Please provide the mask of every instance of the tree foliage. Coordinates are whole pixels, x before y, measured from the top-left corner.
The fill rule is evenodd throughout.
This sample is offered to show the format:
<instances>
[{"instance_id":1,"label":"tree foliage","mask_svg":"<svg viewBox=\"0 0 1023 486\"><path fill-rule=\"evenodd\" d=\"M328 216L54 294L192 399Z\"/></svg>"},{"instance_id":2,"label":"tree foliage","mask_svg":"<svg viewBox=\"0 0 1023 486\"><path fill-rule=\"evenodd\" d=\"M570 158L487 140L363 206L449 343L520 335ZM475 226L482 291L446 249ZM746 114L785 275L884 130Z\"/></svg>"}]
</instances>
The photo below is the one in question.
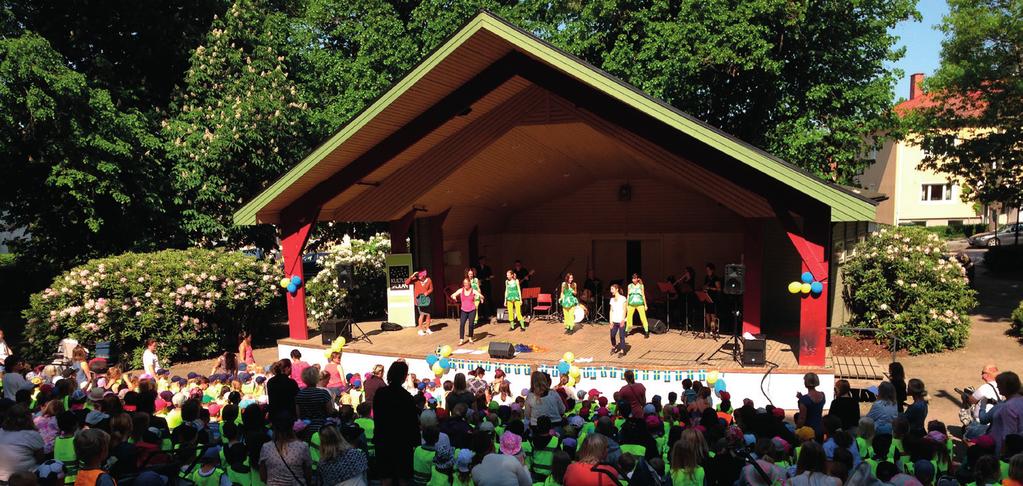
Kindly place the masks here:
<instances>
[{"instance_id":1,"label":"tree foliage","mask_svg":"<svg viewBox=\"0 0 1023 486\"><path fill-rule=\"evenodd\" d=\"M490 9L536 35L717 126L817 174L846 183L864 167L863 136L891 125L890 88L897 74L885 65L901 55L887 29L914 14L914 0L750 0L598 0L583 2L576 0L195 0L91 9L78 2L0 2L0 31L4 36L1 149L8 157L2 162L19 186L3 193L0 208L8 225L29 226L31 238L18 248L65 266L92 256L154 246L274 244L270 230L232 227L231 213L339 128L484 7ZM50 101L41 104L26 93L46 93Z\"/></svg>"},{"instance_id":2,"label":"tree foliage","mask_svg":"<svg viewBox=\"0 0 1023 486\"><path fill-rule=\"evenodd\" d=\"M939 26L946 36L942 44L940 68L924 86L937 103L918 110L906 119L908 127L927 154L922 166L949 174L964 186L970 196L983 203L1003 203L1008 207L1019 206L1023 201L1023 0L949 0L950 11Z\"/></svg>"}]
</instances>

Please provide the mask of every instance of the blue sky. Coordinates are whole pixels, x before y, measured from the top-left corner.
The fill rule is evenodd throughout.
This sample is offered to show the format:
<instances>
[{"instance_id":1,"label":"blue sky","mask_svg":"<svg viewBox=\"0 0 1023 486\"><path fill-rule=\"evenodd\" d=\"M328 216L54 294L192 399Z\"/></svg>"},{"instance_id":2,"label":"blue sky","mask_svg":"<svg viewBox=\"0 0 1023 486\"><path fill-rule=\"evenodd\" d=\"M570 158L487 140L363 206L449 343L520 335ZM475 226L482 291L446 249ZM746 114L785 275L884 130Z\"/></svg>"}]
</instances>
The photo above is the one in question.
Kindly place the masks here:
<instances>
[{"instance_id":1,"label":"blue sky","mask_svg":"<svg viewBox=\"0 0 1023 486\"><path fill-rule=\"evenodd\" d=\"M893 32L900 37L899 45L907 48L905 56L893 66L904 70L904 77L900 79L895 88L894 99L909 98L909 78L911 74L919 72L929 75L935 71L939 64L940 45L943 35L934 28L948 12L948 6L945 0L919 0L917 7L923 18L921 22L903 22L896 27Z\"/></svg>"}]
</instances>

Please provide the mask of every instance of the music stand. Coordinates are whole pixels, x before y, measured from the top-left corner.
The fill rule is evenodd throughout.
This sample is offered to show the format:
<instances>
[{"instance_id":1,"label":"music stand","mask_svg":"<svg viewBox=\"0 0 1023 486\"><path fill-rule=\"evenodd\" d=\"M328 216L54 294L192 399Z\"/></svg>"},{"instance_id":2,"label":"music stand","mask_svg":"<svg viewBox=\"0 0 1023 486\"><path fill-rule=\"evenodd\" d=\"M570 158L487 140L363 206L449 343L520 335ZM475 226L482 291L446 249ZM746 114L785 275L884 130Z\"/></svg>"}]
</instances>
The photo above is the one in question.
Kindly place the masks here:
<instances>
[{"instance_id":1,"label":"music stand","mask_svg":"<svg viewBox=\"0 0 1023 486\"><path fill-rule=\"evenodd\" d=\"M672 296L677 295L677 293L673 285L669 282L657 282L658 289L665 295L666 311L666 324L670 329L670 303Z\"/></svg>"},{"instance_id":2,"label":"music stand","mask_svg":"<svg viewBox=\"0 0 1023 486\"><path fill-rule=\"evenodd\" d=\"M706 304L713 304L714 302L706 290L695 290L694 293L700 303L703 304L703 323L702 328L701 337L705 337L707 333L706 308Z\"/></svg>"}]
</instances>

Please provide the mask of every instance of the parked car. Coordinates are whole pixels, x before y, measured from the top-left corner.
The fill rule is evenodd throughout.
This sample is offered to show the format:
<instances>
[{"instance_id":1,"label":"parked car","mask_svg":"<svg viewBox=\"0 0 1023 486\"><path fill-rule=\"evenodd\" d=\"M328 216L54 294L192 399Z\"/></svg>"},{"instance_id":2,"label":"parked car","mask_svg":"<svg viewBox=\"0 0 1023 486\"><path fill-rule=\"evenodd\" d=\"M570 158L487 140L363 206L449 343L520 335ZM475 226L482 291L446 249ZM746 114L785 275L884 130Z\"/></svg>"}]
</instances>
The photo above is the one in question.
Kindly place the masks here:
<instances>
[{"instance_id":1,"label":"parked car","mask_svg":"<svg viewBox=\"0 0 1023 486\"><path fill-rule=\"evenodd\" d=\"M968 239L969 244L974 247L991 247L1003 245L1013 245L1017 243L1016 234L1017 229L1021 232L1019 240L1023 240L1023 223L1017 223L1003 226L996 231L983 232L970 236Z\"/></svg>"}]
</instances>

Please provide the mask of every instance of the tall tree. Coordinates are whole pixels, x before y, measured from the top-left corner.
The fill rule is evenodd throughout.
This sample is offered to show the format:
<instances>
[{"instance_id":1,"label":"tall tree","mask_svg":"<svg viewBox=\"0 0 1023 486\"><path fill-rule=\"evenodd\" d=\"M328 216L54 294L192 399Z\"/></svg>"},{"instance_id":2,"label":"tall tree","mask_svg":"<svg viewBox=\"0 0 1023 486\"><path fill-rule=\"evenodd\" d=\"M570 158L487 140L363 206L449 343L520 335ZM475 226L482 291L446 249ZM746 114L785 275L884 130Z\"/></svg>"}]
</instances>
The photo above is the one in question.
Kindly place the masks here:
<instances>
[{"instance_id":1,"label":"tall tree","mask_svg":"<svg viewBox=\"0 0 1023 486\"><path fill-rule=\"evenodd\" d=\"M562 21L552 21L551 41L679 108L703 120L825 178L848 184L870 161L863 158L863 135L892 125L890 91L898 73L885 65L904 55L889 30L899 22L917 16L914 0L819 0L809 1L769 0L599 0L588 2L561 1Z\"/></svg>"},{"instance_id":2,"label":"tall tree","mask_svg":"<svg viewBox=\"0 0 1023 486\"><path fill-rule=\"evenodd\" d=\"M148 130L148 125L139 112L118 110L107 91L90 87L85 76L69 68L66 60L41 36L26 31L20 35L0 40L0 154L0 171L4 174L0 202L0 219L8 229L23 228L29 233L26 238L12 242L15 250L35 262L60 267L79 262L89 257L131 249L163 246L169 243L168 217L162 189L166 172L160 160L159 142Z\"/></svg>"},{"instance_id":3,"label":"tall tree","mask_svg":"<svg viewBox=\"0 0 1023 486\"><path fill-rule=\"evenodd\" d=\"M304 155L311 143L304 130L306 105L289 73L281 45L287 41L289 18L264 0L237 0L222 17L216 18L204 43L195 49L181 89L170 108L170 117L165 123L163 133L173 165L176 201L181 207L182 229L193 242L202 245L219 245L245 238L243 230L232 225L231 214L247 200L267 186Z\"/></svg>"},{"instance_id":4,"label":"tall tree","mask_svg":"<svg viewBox=\"0 0 1023 486\"><path fill-rule=\"evenodd\" d=\"M937 73L924 84L935 103L912 112L907 118L908 128L925 151L924 167L949 174L964 186L969 197L986 204L1001 203L1006 207L1019 207L1023 202L1023 0L949 0L950 11L939 27L947 35L942 44L941 63Z\"/></svg>"}]
</instances>

